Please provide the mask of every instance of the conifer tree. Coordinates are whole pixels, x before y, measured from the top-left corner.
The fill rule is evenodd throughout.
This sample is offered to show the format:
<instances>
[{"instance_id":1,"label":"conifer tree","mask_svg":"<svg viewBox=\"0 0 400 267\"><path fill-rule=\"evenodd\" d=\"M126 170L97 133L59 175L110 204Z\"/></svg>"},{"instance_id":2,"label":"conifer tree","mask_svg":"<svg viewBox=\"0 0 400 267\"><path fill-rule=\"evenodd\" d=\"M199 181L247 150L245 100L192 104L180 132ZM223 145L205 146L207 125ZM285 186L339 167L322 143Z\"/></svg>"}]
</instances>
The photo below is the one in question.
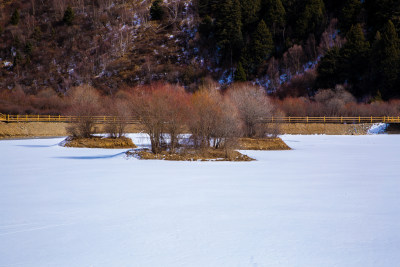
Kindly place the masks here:
<instances>
[{"instance_id":1,"label":"conifer tree","mask_svg":"<svg viewBox=\"0 0 400 267\"><path fill-rule=\"evenodd\" d=\"M348 0L344 6L341 12L341 15L339 21L340 27L342 31L346 33L351 27L353 25L357 24L357 18L361 11L361 4L360 0Z\"/></svg>"},{"instance_id":2,"label":"conifer tree","mask_svg":"<svg viewBox=\"0 0 400 267\"><path fill-rule=\"evenodd\" d=\"M248 30L258 21L259 13L261 9L261 0L240 0L242 18L243 26L246 30Z\"/></svg>"},{"instance_id":3,"label":"conifer tree","mask_svg":"<svg viewBox=\"0 0 400 267\"><path fill-rule=\"evenodd\" d=\"M324 27L325 21L325 6L323 0L309 0L305 6L304 10L300 16L297 22L297 35L301 40L307 37L309 33L313 33L317 34L317 35L321 33Z\"/></svg>"},{"instance_id":4,"label":"conifer tree","mask_svg":"<svg viewBox=\"0 0 400 267\"><path fill-rule=\"evenodd\" d=\"M203 17L207 15L210 15L211 11L211 5L210 0L198 0L197 5L198 12L200 17Z\"/></svg>"},{"instance_id":5,"label":"conifer tree","mask_svg":"<svg viewBox=\"0 0 400 267\"><path fill-rule=\"evenodd\" d=\"M281 0L263 0L263 17L267 25L271 29L274 36L275 36L285 27L286 21L286 12Z\"/></svg>"},{"instance_id":6,"label":"conifer tree","mask_svg":"<svg viewBox=\"0 0 400 267\"><path fill-rule=\"evenodd\" d=\"M272 54L274 47L274 45L271 33L263 19L258 25L255 32L252 34L252 38L250 50L251 51L255 66L257 66L265 60L267 60L270 55Z\"/></svg>"},{"instance_id":7,"label":"conifer tree","mask_svg":"<svg viewBox=\"0 0 400 267\"><path fill-rule=\"evenodd\" d=\"M245 70L244 70L242 62L239 62L237 69L235 73L235 75L234 80L239 82L243 82L247 81L247 76Z\"/></svg>"},{"instance_id":8,"label":"conifer tree","mask_svg":"<svg viewBox=\"0 0 400 267\"><path fill-rule=\"evenodd\" d=\"M202 18L201 24L200 22L198 29L200 34L205 37L208 38L213 30L213 26L212 19L210 16L206 15Z\"/></svg>"},{"instance_id":9,"label":"conifer tree","mask_svg":"<svg viewBox=\"0 0 400 267\"><path fill-rule=\"evenodd\" d=\"M15 9L11 17L10 23L13 25L18 25L19 23L20 18L20 14L18 9Z\"/></svg>"},{"instance_id":10,"label":"conifer tree","mask_svg":"<svg viewBox=\"0 0 400 267\"><path fill-rule=\"evenodd\" d=\"M365 77L365 74L368 69L369 56L370 50L370 45L368 41L366 41L361 25L357 24L352 26L346 36L347 42L343 47L340 52L340 69L338 75L341 82L347 81L353 84L352 93L357 96L361 96L365 94L366 88L362 86L362 81Z\"/></svg>"},{"instance_id":11,"label":"conifer tree","mask_svg":"<svg viewBox=\"0 0 400 267\"><path fill-rule=\"evenodd\" d=\"M72 6L68 6L65 12L64 13L63 22L69 26L71 26L73 23L74 17L75 17L73 9L70 7Z\"/></svg>"},{"instance_id":12,"label":"conifer tree","mask_svg":"<svg viewBox=\"0 0 400 267\"><path fill-rule=\"evenodd\" d=\"M382 30L380 44L377 45L380 50L378 54L382 57L379 60L380 64L380 68L382 72L382 83L381 90L383 98L387 99L394 96L400 96L400 89L396 87L396 83L399 82L400 70L400 41L393 23L389 20L384 26Z\"/></svg>"},{"instance_id":13,"label":"conifer tree","mask_svg":"<svg viewBox=\"0 0 400 267\"><path fill-rule=\"evenodd\" d=\"M381 45L382 43L382 39L380 31L377 31L374 40L372 44L372 48L370 60L370 79L373 84L373 87L378 87L378 80L382 77L381 66L380 68L381 59L383 58L382 53Z\"/></svg>"},{"instance_id":14,"label":"conifer tree","mask_svg":"<svg viewBox=\"0 0 400 267\"><path fill-rule=\"evenodd\" d=\"M33 50L33 46L31 42L29 40L25 45L24 52L28 55L26 56L31 57L32 55Z\"/></svg>"},{"instance_id":15,"label":"conifer tree","mask_svg":"<svg viewBox=\"0 0 400 267\"><path fill-rule=\"evenodd\" d=\"M241 61L245 70L247 70L249 74L254 74L262 62L266 60L270 57L272 53L274 48L274 44L271 32L270 31L267 26L263 20L261 20L258 25L256 29L251 36L251 40L249 45L243 49Z\"/></svg>"},{"instance_id":16,"label":"conifer tree","mask_svg":"<svg viewBox=\"0 0 400 267\"><path fill-rule=\"evenodd\" d=\"M382 28L386 24L389 19L394 23L397 28L398 33L400 30L400 5L399 0L365 0L365 7L368 13L368 24L373 30L377 30Z\"/></svg>"},{"instance_id":17,"label":"conifer tree","mask_svg":"<svg viewBox=\"0 0 400 267\"><path fill-rule=\"evenodd\" d=\"M242 32L241 13L241 9L240 5L239 0L223 0L218 2L216 5L217 10L215 26L216 28L215 33L217 41L217 45L219 46L222 55L226 57L230 57L232 64L232 58L238 56L238 53L234 53L238 50L239 52L243 42Z\"/></svg>"},{"instance_id":18,"label":"conifer tree","mask_svg":"<svg viewBox=\"0 0 400 267\"><path fill-rule=\"evenodd\" d=\"M338 47L333 47L333 48L329 50L319 63L317 68L318 74L316 82L317 89L324 88L334 88L337 83L339 82L337 77L338 67L338 63L340 51Z\"/></svg>"},{"instance_id":19,"label":"conifer tree","mask_svg":"<svg viewBox=\"0 0 400 267\"><path fill-rule=\"evenodd\" d=\"M162 19L164 15L164 10L162 6L162 0L155 0L152 4L151 8L150 9L150 15L152 20L162 20Z\"/></svg>"}]
</instances>

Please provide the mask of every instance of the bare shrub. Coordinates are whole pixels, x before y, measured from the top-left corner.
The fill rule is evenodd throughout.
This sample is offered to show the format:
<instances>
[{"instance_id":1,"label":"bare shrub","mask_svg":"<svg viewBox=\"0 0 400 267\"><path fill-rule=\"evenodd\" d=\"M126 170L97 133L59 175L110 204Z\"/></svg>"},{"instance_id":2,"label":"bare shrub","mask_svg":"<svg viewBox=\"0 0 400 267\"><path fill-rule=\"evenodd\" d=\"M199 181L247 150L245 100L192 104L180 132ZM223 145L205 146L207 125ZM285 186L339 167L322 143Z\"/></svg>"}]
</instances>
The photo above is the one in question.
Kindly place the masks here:
<instances>
[{"instance_id":1,"label":"bare shrub","mask_svg":"<svg viewBox=\"0 0 400 267\"><path fill-rule=\"evenodd\" d=\"M105 100L105 104L107 115L113 117L105 124L105 131L110 138L119 138L123 137L126 133L126 128L128 124L130 116L132 115L131 109L128 101L124 99L114 98L108 98Z\"/></svg>"},{"instance_id":2,"label":"bare shrub","mask_svg":"<svg viewBox=\"0 0 400 267\"><path fill-rule=\"evenodd\" d=\"M225 149L225 157L229 158L233 148L235 148L237 144L237 139L241 134L241 122L238 110L232 101L228 97L224 97L217 91L203 89L194 94L191 99L191 118L188 122L188 127L191 133L194 146L201 149L206 149L212 146L217 149Z\"/></svg>"},{"instance_id":3,"label":"bare shrub","mask_svg":"<svg viewBox=\"0 0 400 267\"><path fill-rule=\"evenodd\" d=\"M346 104L353 103L357 100L347 91L346 91L344 87L338 84L334 90L328 89L323 90L319 90L314 97L315 101L321 104L322 112L326 116L340 116L345 115L345 108Z\"/></svg>"},{"instance_id":4,"label":"bare shrub","mask_svg":"<svg viewBox=\"0 0 400 267\"><path fill-rule=\"evenodd\" d=\"M37 95L35 96L31 96L31 103L32 107L38 111L38 113L45 114L51 114L55 115L63 113L66 107L67 106L65 102L52 88L44 88L43 90L39 91Z\"/></svg>"},{"instance_id":5,"label":"bare shrub","mask_svg":"<svg viewBox=\"0 0 400 267\"><path fill-rule=\"evenodd\" d=\"M189 109L190 100L189 96L185 92L184 88L180 87L173 87L169 86L163 90L165 90L168 96L165 98L167 110L166 109L164 113L165 117L165 132L169 137L169 148L171 153L175 153L175 149L179 144L179 135L184 132L186 123L189 118Z\"/></svg>"},{"instance_id":6,"label":"bare shrub","mask_svg":"<svg viewBox=\"0 0 400 267\"><path fill-rule=\"evenodd\" d=\"M310 89L312 89L315 83L316 78L317 74L315 70L311 70L304 72L304 73L293 76L290 82L283 84L279 89L277 93L278 97L305 97L309 95Z\"/></svg>"},{"instance_id":7,"label":"bare shrub","mask_svg":"<svg viewBox=\"0 0 400 267\"><path fill-rule=\"evenodd\" d=\"M236 84L229 88L227 94L230 99L238 109L240 117L243 123L244 127L243 132L246 137L265 137L268 132L268 128L266 124L261 121L266 118L273 117L274 108L272 103L269 99L265 92L262 88L246 83L242 84Z\"/></svg>"},{"instance_id":8,"label":"bare shrub","mask_svg":"<svg viewBox=\"0 0 400 267\"><path fill-rule=\"evenodd\" d=\"M68 131L72 136L79 137L90 138L94 134L95 116L100 115L102 112L100 102L100 94L94 88L89 85L82 85L71 89L69 93L69 97L70 107L69 113L73 116L78 116L79 120L70 127L69 127Z\"/></svg>"},{"instance_id":9,"label":"bare shrub","mask_svg":"<svg viewBox=\"0 0 400 267\"><path fill-rule=\"evenodd\" d=\"M218 103L209 91L205 90L201 90L192 95L191 102L191 118L188 122L188 126L190 131L192 135L193 142L195 147L200 148L205 148L210 147L211 141L212 136L217 124L217 120L215 114L219 113Z\"/></svg>"},{"instance_id":10,"label":"bare shrub","mask_svg":"<svg viewBox=\"0 0 400 267\"><path fill-rule=\"evenodd\" d=\"M225 158L230 158L234 149L237 147L238 139L242 134L242 123L239 112L237 108L231 100L227 97L221 97L219 108L218 106L219 112L215 115L216 121L215 128L212 134L214 143L213 146L218 149L219 148L223 148L225 152Z\"/></svg>"}]
</instances>

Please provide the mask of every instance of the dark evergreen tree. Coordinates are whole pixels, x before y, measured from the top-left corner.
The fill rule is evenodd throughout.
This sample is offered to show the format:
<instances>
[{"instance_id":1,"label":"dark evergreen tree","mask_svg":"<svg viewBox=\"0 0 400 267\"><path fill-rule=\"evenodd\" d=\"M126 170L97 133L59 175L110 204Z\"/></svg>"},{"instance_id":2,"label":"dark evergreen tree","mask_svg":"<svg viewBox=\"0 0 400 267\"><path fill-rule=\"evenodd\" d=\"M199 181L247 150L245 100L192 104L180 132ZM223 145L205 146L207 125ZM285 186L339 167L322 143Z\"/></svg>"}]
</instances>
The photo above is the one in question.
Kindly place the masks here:
<instances>
[{"instance_id":1,"label":"dark evergreen tree","mask_svg":"<svg viewBox=\"0 0 400 267\"><path fill-rule=\"evenodd\" d=\"M216 7L217 13L215 17L215 35L217 42L217 44L221 52L221 55L225 58L229 58L232 66L233 59L240 55L240 51L243 43L242 31L241 14L241 8L239 0L223 0L219 1Z\"/></svg>"},{"instance_id":2,"label":"dark evergreen tree","mask_svg":"<svg viewBox=\"0 0 400 267\"><path fill-rule=\"evenodd\" d=\"M297 38L304 39L308 37L309 33L314 33L317 37L321 34L325 26L326 19L324 2L321 0L309 0L305 6L304 10L297 21L297 30L296 28Z\"/></svg>"},{"instance_id":3,"label":"dark evergreen tree","mask_svg":"<svg viewBox=\"0 0 400 267\"><path fill-rule=\"evenodd\" d=\"M400 96L400 90L397 86L399 81L400 71L400 41L393 23L389 20L384 26L381 33L381 39L377 41L374 45L374 49L377 54L378 55L374 55L375 59L374 61L379 65L376 67L380 69L381 73L377 75L380 79L380 84L379 88L381 92L384 99L388 99L392 97L396 97Z\"/></svg>"},{"instance_id":4,"label":"dark evergreen tree","mask_svg":"<svg viewBox=\"0 0 400 267\"><path fill-rule=\"evenodd\" d=\"M261 9L261 0L240 0L241 9L242 21L245 31L247 31L251 29L254 25L254 24L258 22L259 18L259 14Z\"/></svg>"},{"instance_id":5,"label":"dark evergreen tree","mask_svg":"<svg viewBox=\"0 0 400 267\"><path fill-rule=\"evenodd\" d=\"M208 38L211 34L213 30L213 25L211 16L205 15L202 19L201 23L199 25L199 29L198 27L199 32L203 37Z\"/></svg>"},{"instance_id":6,"label":"dark evergreen tree","mask_svg":"<svg viewBox=\"0 0 400 267\"><path fill-rule=\"evenodd\" d=\"M358 17L361 11L361 4L360 0L348 0L345 4L341 12L339 22L341 30L345 33L350 29L352 25L354 25L358 23Z\"/></svg>"},{"instance_id":7,"label":"dark evergreen tree","mask_svg":"<svg viewBox=\"0 0 400 267\"><path fill-rule=\"evenodd\" d=\"M68 6L64 13L63 22L69 26L73 25L74 15L75 17L73 9L69 6Z\"/></svg>"},{"instance_id":8,"label":"dark evergreen tree","mask_svg":"<svg viewBox=\"0 0 400 267\"><path fill-rule=\"evenodd\" d=\"M263 0L263 17L265 21L268 26L272 31L273 35L275 36L280 33L285 26L286 22L286 12L281 0Z\"/></svg>"},{"instance_id":9,"label":"dark evergreen tree","mask_svg":"<svg viewBox=\"0 0 400 267\"><path fill-rule=\"evenodd\" d=\"M15 9L11 17L10 23L13 25L18 25L19 23L20 18L20 14L18 9Z\"/></svg>"},{"instance_id":10,"label":"dark evergreen tree","mask_svg":"<svg viewBox=\"0 0 400 267\"><path fill-rule=\"evenodd\" d=\"M388 20L392 20L397 28L398 33L400 30L400 4L399 0L366 0L365 5L368 15L368 21L369 27L374 31L381 29Z\"/></svg>"},{"instance_id":11,"label":"dark evergreen tree","mask_svg":"<svg viewBox=\"0 0 400 267\"><path fill-rule=\"evenodd\" d=\"M32 43L28 41L25 45L24 51L27 56L30 57L32 56L33 48L33 47Z\"/></svg>"},{"instance_id":12,"label":"dark evergreen tree","mask_svg":"<svg viewBox=\"0 0 400 267\"><path fill-rule=\"evenodd\" d=\"M343 47L340 52L340 64L338 72L339 82L346 82L346 81L352 85L352 93L356 96L364 96L367 92L365 87L365 83L366 73L368 69L370 46L369 42L365 38L361 25L357 23L357 25L351 27L351 28L346 36L347 42Z\"/></svg>"},{"instance_id":13,"label":"dark evergreen tree","mask_svg":"<svg viewBox=\"0 0 400 267\"><path fill-rule=\"evenodd\" d=\"M252 39L251 43L250 50L252 54L252 57L256 66L263 62L263 61L268 59L272 53L274 48L274 44L273 42L272 35L266 24L263 19L258 25L256 30L252 35Z\"/></svg>"},{"instance_id":14,"label":"dark evergreen tree","mask_svg":"<svg viewBox=\"0 0 400 267\"><path fill-rule=\"evenodd\" d=\"M245 70L250 74L254 74L257 70L261 63L268 59L271 55L274 48L274 44L271 32L270 31L267 26L263 20L261 20L257 27L255 31L251 36L251 40L249 45L243 50L242 55L241 61Z\"/></svg>"},{"instance_id":15,"label":"dark evergreen tree","mask_svg":"<svg viewBox=\"0 0 400 267\"><path fill-rule=\"evenodd\" d=\"M378 30L375 36L375 37L375 38L372 44L372 46L369 65L370 69L369 76L370 74L370 84L371 92L374 93L377 91L381 92L380 91L381 83L383 75L382 76L381 61L383 57L382 50L381 44L382 46L382 39L381 34Z\"/></svg>"},{"instance_id":16,"label":"dark evergreen tree","mask_svg":"<svg viewBox=\"0 0 400 267\"><path fill-rule=\"evenodd\" d=\"M337 75L339 62L340 52L339 48L338 47L334 47L326 53L326 54L321 60L318 65L317 71L318 73L316 84L316 89L329 88L334 88L337 83L338 83L338 79Z\"/></svg>"},{"instance_id":17,"label":"dark evergreen tree","mask_svg":"<svg viewBox=\"0 0 400 267\"><path fill-rule=\"evenodd\" d=\"M209 16L211 12L211 1L209 0L198 0L197 5L198 12L200 17L203 17L207 15Z\"/></svg>"},{"instance_id":18,"label":"dark evergreen tree","mask_svg":"<svg viewBox=\"0 0 400 267\"><path fill-rule=\"evenodd\" d=\"M337 15L342 10L344 5L345 5L348 0L324 0L324 3L327 10L329 10L329 12L335 14L333 15Z\"/></svg>"},{"instance_id":19,"label":"dark evergreen tree","mask_svg":"<svg viewBox=\"0 0 400 267\"><path fill-rule=\"evenodd\" d=\"M163 3L162 0L155 0L150 8L150 15L152 20L162 20L164 15L164 10L162 4Z\"/></svg>"},{"instance_id":20,"label":"dark evergreen tree","mask_svg":"<svg viewBox=\"0 0 400 267\"><path fill-rule=\"evenodd\" d=\"M239 82L243 82L247 81L247 76L245 71L241 62L239 62L237 69L235 73L234 80Z\"/></svg>"}]
</instances>

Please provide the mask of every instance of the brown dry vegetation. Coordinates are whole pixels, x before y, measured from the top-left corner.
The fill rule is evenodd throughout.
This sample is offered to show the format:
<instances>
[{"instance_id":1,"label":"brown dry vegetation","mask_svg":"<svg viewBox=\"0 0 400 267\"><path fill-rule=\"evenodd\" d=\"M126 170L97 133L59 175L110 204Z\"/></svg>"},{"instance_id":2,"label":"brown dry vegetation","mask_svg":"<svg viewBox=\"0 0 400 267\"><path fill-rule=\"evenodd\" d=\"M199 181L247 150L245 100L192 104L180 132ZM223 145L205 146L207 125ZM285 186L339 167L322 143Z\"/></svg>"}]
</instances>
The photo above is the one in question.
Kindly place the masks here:
<instances>
[{"instance_id":1,"label":"brown dry vegetation","mask_svg":"<svg viewBox=\"0 0 400 267\"><path fill-rule=\"evenodd\" d=\"M159 154L155 154L148 150L135 150L127 152L128 156L136 157L136 158L144 160L159 160L182 161L253 161L255 160L237 151L232 151L227 155L224 150L210 148L201 150L195 149L190 149L184 150L179 153L174 153L172 154L165 151Z\"/></svg>"},{"instance_id":2,"label":"brown dry vegetation","mask_svg":"<svg viewBox=\"0 0 400 267\"><path fill-rule=\"evenodd\" d=\"M260 139L260 138L256 139L252 138L240 138L239 141L239 149L244 150L291 150L291 148L280 138L264 138Z\"/></svg>"},{"instance_id":3,"label":"brown dry vegetation","mask_svg":"<svg viewBox=\"0 0 400 267\"><path fill-rule=\"evenodd\" d=\"M124 137L116 139L114 138L104 138L100 137L84 138L73 138L69 137L63 142L63 146L67 147L86 148L95 148L114 149L135 148L137 147L132 141L130 138L126 138Z\"/></svg>"}]
</instances>

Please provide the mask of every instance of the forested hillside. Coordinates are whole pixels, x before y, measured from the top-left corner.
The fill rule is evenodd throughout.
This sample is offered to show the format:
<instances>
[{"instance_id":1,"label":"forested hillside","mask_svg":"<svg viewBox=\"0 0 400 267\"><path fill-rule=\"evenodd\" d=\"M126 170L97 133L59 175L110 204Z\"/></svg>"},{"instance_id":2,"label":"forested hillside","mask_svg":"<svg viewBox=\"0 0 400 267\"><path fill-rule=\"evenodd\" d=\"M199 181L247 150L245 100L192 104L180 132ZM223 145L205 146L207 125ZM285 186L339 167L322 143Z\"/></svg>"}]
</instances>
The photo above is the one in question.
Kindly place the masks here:
<instances>
[{"instance_id":1,"label":"forested hillside","mask_svg":"<svg viewBox=\"0 0 400 267\"><path fill-rule=\"evenodd\" d=\"M248 81L263 86L269 94L280 98L293 97L313 97L318 90L332 88L341 85L360 101L387 100L400 97L400 0L394 0L240 0L180 0L176 1L146 0L5 0L0 3L0 106L22 94L38 97L63 97L70 88L88 83L106 95L113 95L122 89L158 81L182 85L190 92L196 91L205 81L215 80L224 86L235 81Z\"/></svg>"}]
</instances>

